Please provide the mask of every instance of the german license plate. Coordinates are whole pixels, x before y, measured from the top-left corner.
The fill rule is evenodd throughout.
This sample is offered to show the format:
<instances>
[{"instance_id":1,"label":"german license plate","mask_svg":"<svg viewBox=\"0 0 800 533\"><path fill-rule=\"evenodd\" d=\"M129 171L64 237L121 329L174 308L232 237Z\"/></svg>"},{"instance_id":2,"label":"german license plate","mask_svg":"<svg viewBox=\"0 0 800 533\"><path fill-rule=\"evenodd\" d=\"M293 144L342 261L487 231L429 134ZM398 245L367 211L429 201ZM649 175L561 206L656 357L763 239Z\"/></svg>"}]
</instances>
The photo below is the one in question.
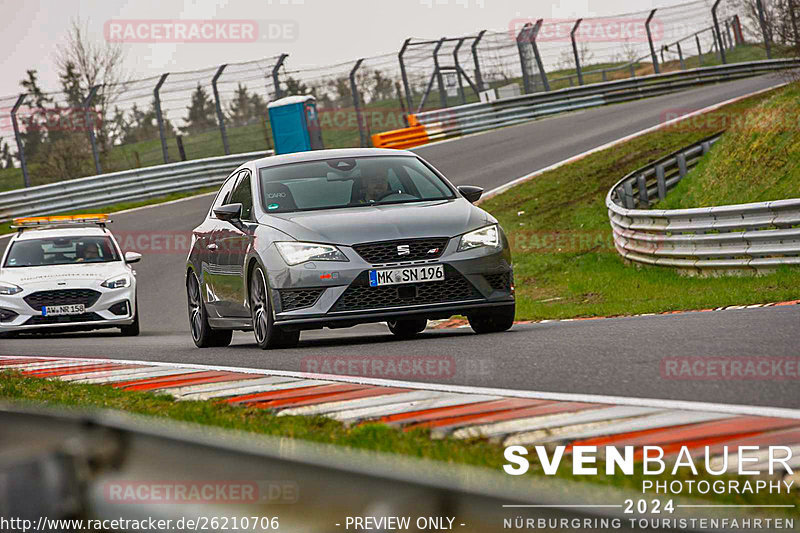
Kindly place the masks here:
<instances>
[{"instance_id":1,"label":"german license plate","mask_svg":"<svg viewBox=\"0 0 800 533\"><path fill-rule=\"evenodd\" d=\"M412 283L440 281L445 280L443 265L425 265L423 266L413 266L400 268L380 270L370 270L369 273L370 286L374 287L379 286Z\"/></svg>"},{"instance_id":2,"label":"german license plate","mask_svg":"<svg viewBox=\"0 0 800 533\"><path fill-rule=\"evenodd\" d=\"M72 315L76 315L85 313L85 304L72 304L68 305L50 306L42 307L42 316L53 316Z\"/></svg>"}]
</instances>

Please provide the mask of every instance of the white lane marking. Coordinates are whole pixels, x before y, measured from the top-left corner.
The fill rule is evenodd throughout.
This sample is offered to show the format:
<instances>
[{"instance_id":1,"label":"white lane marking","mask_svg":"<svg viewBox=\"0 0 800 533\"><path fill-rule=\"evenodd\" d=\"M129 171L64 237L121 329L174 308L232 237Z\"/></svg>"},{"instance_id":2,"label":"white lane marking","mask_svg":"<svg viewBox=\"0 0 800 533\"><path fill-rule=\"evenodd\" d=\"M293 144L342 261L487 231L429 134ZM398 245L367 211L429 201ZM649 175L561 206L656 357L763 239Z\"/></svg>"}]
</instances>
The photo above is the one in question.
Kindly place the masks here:
<instances>
[{"instance_id":1,"label":"white lane marking","mask_svg":"<svg viewBox=\"0 0 800 533\"><path fill-rule=\"evenodd\" d=\"M285 409L280 412L278 416L315 415L325 415L336 412L353 410L363 408L397 404L413 401L432 399L443 395L441 393L426 391L412 391L414 392L396 393L357 399L331 402Z\"/></svg>"},{"instance_id":2,"label":"white lane marking","mask_svg":"<svg viewBox=\"0 0 800 533\"><path fill-rule=\"evenodd\" d=\"M368 385L465 394L477 394L519 398L572 402L591 403L648 407L655 407L665 410L703 411L743 415L800 419L800 409L732 404L679 400L571 393L546 392L514 389L508 389L408 381L366 377L311 373L292 371L274 370L189 363L180 363L95 358L80 360L158 366L162 367L237 372L265 375L289 377ZM60 358L44 356L30 357L34 358L55 360ZM21 356L3 356L8 359L19 359Z\"/></svg>"},{"instance_id":3,"label":"white lane marking","mask_svg":"<svg viewBox=\"0 0 800 533\"><path fill-rule=\"evenodd\" d=\"M243 387L231 395L226 392L212 393L200 393L196 395L187 395L181 398L186 400L203 399L218 397L238 396L261 393L270 393L293 389L325 385L335 385L330 381L308 379L310 380L298 380L280 383L269 386L252 387L252 388ZM270 401L269 397L262 400L256 399L252 401Z\"/></svg>"},{"instance_id":4,"label":"white lane marking","mask_svg":"<svg viewBox=\"0 0 800 533\"><path fill-rule=\"evenodd\" d=\"M565 165L573 163L590 155L629 141L641 136L676 124L680 122L715 110L738 101L786 86L789 82L763 89L719 103L645 129L589 150L541 169L515 179L505 184L495 188L483 194L478 204L508 190L515 186L528 181L540 175Z\"/></svg>"},{"instance_id":5,"label":"white lane marking","mask_svg":"<svg viewBox=\"0 0 800 533\"><path fill-rule=\"evenodd\" d=\"M133 375L145 372L151 372L160 369L152 366L150 367L126 368L115 370L108 370L97 372L87 372L85 373L62 376L59 378L63 381L80 381L88 379L93 379L110 378L122 375Z\"/></svg>"},{"instance_id":6,"label":"white lane marking","mask_svg":"<svg viewBox=\"0 0 800 533\"><path fill-rule=\"evenodd\" d=\"M260 387L266 390L266 386L281 383L299 381L292 378L274 377L242 379L240 380L221 382L180 386L162 389L160 392L166 393L178 397L198 393L207 393L223 391L234 391L242 389L251 389L255 387Z\"/></svg>"},{"instance_id":7,"label":"white lane marking","mask_svg":"<svg viewBox=\"0 0 800 533\"><path fill-rule=\"evenodd\" d=\"M189 373L197 373L203 371L198 369L171 368L169 369L149 369L145 372L133 374L119 375L107 377L99 377L87 376L84 378L76 381L77 383L92 384L105 384L156 378Z\"/></svg>"},{"instance_id":8,"label":"white lane marking","mask_svg":"<svg viewBox=\"0 0 800 533\"><path fill-rule=\"evenodd\" d=\"M349 424L365 420L391 415L423 410L469 404L500 399L496 396L453 394L442 394L437 397L425 400L412 401L395 404L349 410L331 413L329 417Z\"/></svg>"},{"instance_id":9,"label":"white lane marking","mask_svg":"<svg viewBox=\"0 0 800 533\"><path fill-rule=\"evenodd\" d=\"M22 372L22 371L41 370L51 368L77 366L88 364L84 361L73 361L66 359L60 359L56 361L41 362L26 364L17 364L5 366L1 368L3 369L16 370Z\"/></svg>"}]
</instances>

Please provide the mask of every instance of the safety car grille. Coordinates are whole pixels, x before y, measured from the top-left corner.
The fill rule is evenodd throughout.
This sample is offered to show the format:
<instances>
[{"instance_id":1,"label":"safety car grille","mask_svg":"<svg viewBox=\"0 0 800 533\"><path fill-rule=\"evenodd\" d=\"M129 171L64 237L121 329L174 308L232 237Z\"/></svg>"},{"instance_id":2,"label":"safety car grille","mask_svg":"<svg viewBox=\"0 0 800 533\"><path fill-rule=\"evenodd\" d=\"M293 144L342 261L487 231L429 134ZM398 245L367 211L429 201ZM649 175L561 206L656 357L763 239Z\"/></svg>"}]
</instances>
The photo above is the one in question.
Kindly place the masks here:
<instances>
[{"instance_id":1,"label":"safety car grille","mask_svg":"<svg viewBox=\"0 0 800 533\"><path fill-rule=\"evenodd\" d=\"M484 275L484 277L491 287L495 290L509 291L511 286L511 275L509 271L505 273Z\"/></svg>"},{"instance_id":2,"label":"safety car grille","mask_svg":"<svg viewBox=\"0 0 800 533\"><path fill-rule=\"evenodd\" d=\"M104 320L100 315L91 312L82 314L70 315L40 316L33 316L26 321L25 325L42 325L65 324L100 321Z\"/></svg>"},{"instance_id":3,"label":"safety car grille","mask_svg":"<svg viewBox=\"0 0 800 533\"><path fill-rule=\"evenodd\" d=\"M101 295L101 293L97 291L89 289L63 289L61 290L39 291L24 297L24 301L32 308L37 311L41 311L42 306L71 305L75 305L82 304L88 308L95 304Z\"/></svg>"},{"instance_id":4,"label":"safety car grille","mask_svg":"<svg viewBox=\"0 0 800 533\"><path fill-rule=\"evenodd\" d=\"M369 286L369 275L368 270L358 276L333 307L331 312L379 309L384 308L434 304L479 299L483 297L471 283L452 267L445 265L445 280L441 281L372 287Z\"/></svg>"},{"instance_id":5,"label":"safety car grille","mask_svg":"<svg viewBox=\"0 0 800 533\"><path fill-rule=\"evenodd\" d=\"M431 259L437 258L441 256L448 242L449 238L431 238L427 239L416 239L378 242L372 243L357 244L352 247L363 259L372 264L380 264Z\"/></svg>"},{"instance_id":6,"label":"safety car grille","mask_svg":"<svg viewBox=\"0 0 800 533\"><path fill-rule=\"evenodd\" d=\"M323 288L315 288L313 289L288 289L279 291L282 311L289 311L313 306L317 301L325 289Z\"/></svg>"}]
</instances>

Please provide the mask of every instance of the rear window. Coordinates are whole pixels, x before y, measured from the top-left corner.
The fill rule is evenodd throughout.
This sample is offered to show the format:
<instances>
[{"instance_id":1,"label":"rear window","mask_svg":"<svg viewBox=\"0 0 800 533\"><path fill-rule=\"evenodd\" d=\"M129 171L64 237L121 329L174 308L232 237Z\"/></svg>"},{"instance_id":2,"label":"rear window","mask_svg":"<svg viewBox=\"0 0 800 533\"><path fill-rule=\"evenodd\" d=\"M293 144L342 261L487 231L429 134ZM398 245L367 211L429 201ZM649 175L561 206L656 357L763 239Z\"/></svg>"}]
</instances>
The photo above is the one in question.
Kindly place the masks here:
<instances>
[{"instance_id":1,"label":"rear window","mask_svg":"<svg viewBox=\"0 0 800 533\"><path fill-rule=\"evenodd\" d=\"M417 158L406 156L382 156L378 157L344 158L297 163L260 169L259 174L262 202L267 213L276 213L427 201L455 198L454 193L445 182Z\"/></svg>"},{"instance_id":2,"label":"rear window","mask_svg":"<svg viewBox=\"0 0 800 533\"><path fill-rule=\"evenodd\" d=\"M4 266L9 268L92 263L105 263L120 260L118 253L110 238L99 236L77 236L73 237L46 238L15 241L9 250Z\"/></svg>"}]
</instances>

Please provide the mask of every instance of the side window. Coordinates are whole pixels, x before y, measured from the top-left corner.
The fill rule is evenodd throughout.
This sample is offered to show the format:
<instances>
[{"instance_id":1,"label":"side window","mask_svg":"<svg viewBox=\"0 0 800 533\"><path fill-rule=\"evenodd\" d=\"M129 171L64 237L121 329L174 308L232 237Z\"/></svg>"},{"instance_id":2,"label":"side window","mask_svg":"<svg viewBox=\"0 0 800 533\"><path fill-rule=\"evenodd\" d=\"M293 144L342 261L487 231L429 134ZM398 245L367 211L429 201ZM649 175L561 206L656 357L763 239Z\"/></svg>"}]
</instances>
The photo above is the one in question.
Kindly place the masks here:
<instances>
[{"instance_id":1,"label":"side window","mask_svg":"<svg viewBox=\"0 0 800 533\"><path fill-rule=\"evenodd\" d=\"M252 220L253 201L250 182L250 172L246 170L240 173L240 177L228 203L242 203L242 220Z\"/></svg>"},{"instance_id":2,"label":"side window","mask_svg":"<svg viewBox=\"0 0 800 533\"><path fill-rule=\"evenodd\" d=\"M220 206L230 203L229 200L233 188L237 181L237 177L241 172L236 172L229 176L222 186L215 199L209 214L210 218L216 218L214 215L213 210Z\"/></svg>"}]
</instances>

